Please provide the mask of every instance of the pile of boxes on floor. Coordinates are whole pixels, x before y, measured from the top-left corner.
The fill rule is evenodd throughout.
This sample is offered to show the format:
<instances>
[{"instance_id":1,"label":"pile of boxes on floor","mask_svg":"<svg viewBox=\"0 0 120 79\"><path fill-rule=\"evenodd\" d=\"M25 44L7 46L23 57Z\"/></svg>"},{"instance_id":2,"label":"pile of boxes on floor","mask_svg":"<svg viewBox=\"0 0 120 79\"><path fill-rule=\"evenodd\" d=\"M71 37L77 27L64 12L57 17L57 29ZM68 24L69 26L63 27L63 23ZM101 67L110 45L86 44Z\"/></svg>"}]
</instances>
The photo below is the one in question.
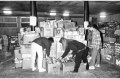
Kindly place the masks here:
<instances>
[{"instance_id":1,"label":"pile of boxes on floor","mask_svg":"<svg viewBox=\"0 0 120 79\"><path fill-rule=\"evenodd\" d=\"M51 58L51 60L46 62L46 67L43 67L46 69L49 74L56 74L65 73L69 71L72 71L74 68L74 61L72 60L68 60L60 61L59 59Z\"/></svg>"},{"instance_id":2,"label":"pile of boxes on floor","mask_svg":"<svg viewBox=\"0 0 120 79\"><path fill-rule=\"evenodd\" d=\"M15 62L15 68L23 67L21 68L26 69L30 69L31 67L31 42L35 39L39 37L40 37L40 35L34 31L25 32L27 31L23 32L20 33L22 34L19 34L18 38L19 36L18 40L19 38L19 43L20 47L16 47L14 51L15 59L14 58Z\"/></svg>"},{"instance_id":3,"label":"pile of boxes on floor","mask_svg":"<svg viewBox=\"0 0 120 79\"><path fill-rule=\"evenodd\" d=\"M101 49L102 58L106 61L112 64L114 64L118 66L120 66L120 44L118 43L104 43L104 47L105 48Z\"/></svg>"},{"instance_id":4,"label":"pile of boxes on floor","mask_svg":"<svg viewBox=\"0 0 120 79\"><path fill-rule=\"evenodd\" d=\"M102 30L103 36L104 46L103 44L104 48L102 50L101 48L101 53L104 60L112 64L114 64L120 66L120 46L119 39L120 35L119 34L119 30L120 26L119 23L115 22L111 22L106 24L108 25L102 29L103 31Z\"/></svg>"},{"instance_id":5,"label":"pile of boxes on floor","mask_svg":"<svg viewBox=\"0 0 120 79\"><path fill-rule=\"evenodd\" d=\"M71 53L65 57L64 62L60 62L60 60L58 60L62 55L64 51L62 47L62 45L59 41L61 37L64 37L68 39L72 39L77 40L84 43L84 44L88 44L87 43L84 39L85 37L84 32L84 28L76 28L75 23L70 20L51 20L49 21L40 22L39 24L39 27L36 29L39 30L36 34L36 31L32 37L32 35L28 33L26 35L24 32L20 35L25 36L23 38L22 44L20 41L20 47L15 49L15 61L16 61L18 62L14 62L19 65L18 67L22 67L24 69L30 69L30 57L31 59L30 43L28 44L29 41L31 41L36 38L39 37L38 34L39 31L41 37L47 37L45 38L52 37L54 38L54 44L53 42L51 48L50 53L51 61L46 61L46 58L44 58L43 67L47 69L48 73L60 73L61 69L64 72L68 71L73 70L74 60L73 62L71 55L72 57ZM19 54L17 55L21 57L17 57L16 53L17 54ZM18 36L20 37L22 36ZM15 66L17 67L17 65ZM19 55L20 54L22 55Z\"/></svg>"}]
</instances>

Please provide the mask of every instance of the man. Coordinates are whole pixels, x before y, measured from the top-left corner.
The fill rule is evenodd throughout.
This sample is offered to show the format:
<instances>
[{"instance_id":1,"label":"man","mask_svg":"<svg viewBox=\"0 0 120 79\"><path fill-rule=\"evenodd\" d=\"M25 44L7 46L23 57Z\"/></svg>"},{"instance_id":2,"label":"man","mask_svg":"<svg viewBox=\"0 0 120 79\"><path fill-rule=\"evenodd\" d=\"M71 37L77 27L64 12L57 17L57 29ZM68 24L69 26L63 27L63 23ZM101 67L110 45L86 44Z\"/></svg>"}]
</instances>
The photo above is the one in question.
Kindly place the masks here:
<instances>
[{"instance_id":1,"label":"man","mask_svg":"<svg viewBox=\"0 0 120 79\"><path fill-rule=\"evenodd\" d=\"M86 45L82 43L75 40L70 40L65 38L61 38L59 42L62 43L63 47L65 50L65 51L61 57L60 59L62 60L63 58L67 56L70 50L74 51L72 53L74 56L75 54L75 64L73 72L72 70L73 73L77 73L79 69L82 59L83 61L83 62L87 64L86 68L88 69L88 60L87 62L88 50L89 50L87 46L84 46Z\"/></svg>"},{"instance_id":2,"label":"man","mask_svg":"<svg viewBox=\"0 0 120 79\"><path fill-rule=\"evenodd\" d=\"M42 67L43 55L43 50L46 49L46 53L48 58L50 54L50 48L52 44L54 41L52 37L49 38L41 37L36 39L32 42L31 48L32 50L32 71L35 71L36 69L35 64L36 54L37 52L38 58L38 64L37 62L39 72L42 72L47 71Z\"/></svg>"}]
</instances>

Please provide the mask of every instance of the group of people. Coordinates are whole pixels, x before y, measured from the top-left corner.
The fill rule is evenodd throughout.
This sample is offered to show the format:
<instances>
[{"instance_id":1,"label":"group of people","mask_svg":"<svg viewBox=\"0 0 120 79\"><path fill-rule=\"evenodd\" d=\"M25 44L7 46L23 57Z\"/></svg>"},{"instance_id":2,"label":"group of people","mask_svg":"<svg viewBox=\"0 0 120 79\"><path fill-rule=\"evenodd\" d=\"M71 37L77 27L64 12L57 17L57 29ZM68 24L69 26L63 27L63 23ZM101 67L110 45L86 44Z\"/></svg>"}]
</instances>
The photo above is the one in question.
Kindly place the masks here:
<instances>
[{"instance_id":1,"label":"group of people","mask_svg":"<svg viewBox=\"0 0 120 79\"><path fill-rule=\"evenodd\" d=\"M75 57L75 61L74 70L71 72L76 73L79 71L79 68L82 61L86 67L87 71L89 69L95 69L96 67L100 67L100 48L102 44L101 40L101 36L100 32L97 27L97 25L90 25L89 27L88 25L88 30L91 31L92 35L91 40L89 43L89 45L86 45L81 42L75 40L69 39L64 38L62 37L59 42L61 43L64 49L64 51L63 55L58 59L62 60L67 56L70 50L72 50L73 57ZM51 46L54 41L55 40L51 37L49 38L42 37L35 39L32 43L31 47L32 51L32 71L35 71L36 69L35 64L36 52L38 56L38 68L39 72L43 72L47 70L42 67L43 55L43 50L46 49L47 58L49 59L50 51ZM89 63L88 61L88 55L92 56L91 57L91 59ZM89 37L88 38L89 40Z\"/></svg>"}]
</instances>

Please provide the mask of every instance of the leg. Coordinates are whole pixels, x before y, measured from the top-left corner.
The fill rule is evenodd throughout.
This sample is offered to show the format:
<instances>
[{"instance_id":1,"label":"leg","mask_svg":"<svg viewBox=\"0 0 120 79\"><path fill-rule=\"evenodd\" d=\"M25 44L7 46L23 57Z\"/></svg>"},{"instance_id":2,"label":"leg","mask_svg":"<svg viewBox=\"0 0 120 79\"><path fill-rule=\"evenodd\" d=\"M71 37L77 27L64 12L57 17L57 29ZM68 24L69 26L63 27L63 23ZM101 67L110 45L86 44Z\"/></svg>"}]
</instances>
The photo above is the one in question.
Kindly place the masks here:
<instances>
[{"instance_id":1,"label":"leg","mask_svg":"<svg viewBox=\"0 0 120 79\"><path fill-rule=\"evenodd\" d=\"M95 64L96 67L100 67L100 49L99 49L97 54L96 61L96 66Z\"/></svg>"},{"instance_id":2,"label":"leg","mask_svg":"<svg viewBox=\"0 0 120 79\"><path fill-rule=\"evenodd\" d=\"M37 68L35 68L35 64L36 52L36 48L35 50L36 46L35 43L32 43L31 46L32 55L31 58L32 62L31 63L32 67L32 71L33 71Z\"/></svg>"},{"instance_id":3,"label":"leg","mask_svg":"<svg viewBox=\"0 0 120 79\"><path fill-rule=\"evenodd\" d=\"M89 68L89 66L87 58L88 54L88 50L86 50L88 49L84 50L82 57L83 61L84 64L85 62L86 68L87 71Z\"/></svg>"},{"instance_id":4,"label":"leg","mask_svg":"<svg viewBox=\"0 0 120 79\"><path fill-rule=\"evenodd\" d=\"M90 66L94 66L95 65L95 61L97 56L98 51L97 53L98 50L95 48L93 48L92 54L92 58L90 62Z\"/></svg>"},{"instance_id":5,"label":"leg","mask_svg":"<svg viewBox=\"0 0 120 79\"><path fill-rule=\"evenodd\" d=\"M36 43L37 48L36 46L38 57L38 68L39 72L44 72L46 70L44 69L43 69L42 65L43 67L43 51L42 46L41 46L37 44Z\"/></svg>"},{"instance_id":6,"label":"leg","mask_svg":"<svg viewBox=\"0 0 120 79\"><path fill-rule=\"evenodd\" d=\"M80 52L76 54L75 61L74 72L78 72L81 62L82 58L82 52Z\"/></svg>"}]
</instances>

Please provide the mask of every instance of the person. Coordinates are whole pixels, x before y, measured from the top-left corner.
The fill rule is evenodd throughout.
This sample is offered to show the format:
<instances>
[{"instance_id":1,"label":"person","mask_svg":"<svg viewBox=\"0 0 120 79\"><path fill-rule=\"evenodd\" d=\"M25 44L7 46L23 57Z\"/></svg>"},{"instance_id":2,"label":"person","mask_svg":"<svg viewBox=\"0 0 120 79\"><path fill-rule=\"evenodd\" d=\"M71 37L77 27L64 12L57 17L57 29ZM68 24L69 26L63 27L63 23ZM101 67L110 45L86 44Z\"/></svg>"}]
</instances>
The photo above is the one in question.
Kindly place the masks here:
<instances>
[{"instance_id":1,"label":"person","mask_svg":"<svg viewBox=\"0 0 120 79\"><path fill-rule=\"evenodd\" d=\"M50 52L50 48L52 44L54 41L55 40L51 37L49 38L41 37L40 37L34 40L33 41L31 46L32 54L32 71L35 71L36 69L35 64L36 54L37 52L38 59L38 63L37 64L39 72L42 72L47 71L42 67L43 55L43 50L46 49L46 54L49 59Z\"/></svg>"},{"instance_id":2,"label":"person","mask_svg":"<svg viewBox=\"0 0 120 79\"><path fill-rule=\"evenodd\" d=\"M72 53L75 57L75 61L74 70L70 72L75 73L77 73L79 69L82 59L84 63L87 64L86 67L87 70L88 68L88 63L87 59L88 51L89 50L87 46L86 45L82 43L77 41L78 40L73 40L67 39L62 37L59 42L61 43L65 51L61 57L60 56L60 60L61 60L68 55L69 51L72 50Z\"/></svg>"},{"instance_id":3,"label":"person","mask_svg":"<svg viewBox=\"0 0 120 79\"><path fill-rule=\"evenodd\" d=\"M91 58L89 66L89 69L95 69L95 67L100 67L100 46L102 45L101 42L102 44L101 40L102 42L101 38L101 34L96 24L92 24L94 25L89 25L88 28L91 32L92 30L92 35L91 48L92 49L91 54Z\"/></svg>"}]
</instances>

